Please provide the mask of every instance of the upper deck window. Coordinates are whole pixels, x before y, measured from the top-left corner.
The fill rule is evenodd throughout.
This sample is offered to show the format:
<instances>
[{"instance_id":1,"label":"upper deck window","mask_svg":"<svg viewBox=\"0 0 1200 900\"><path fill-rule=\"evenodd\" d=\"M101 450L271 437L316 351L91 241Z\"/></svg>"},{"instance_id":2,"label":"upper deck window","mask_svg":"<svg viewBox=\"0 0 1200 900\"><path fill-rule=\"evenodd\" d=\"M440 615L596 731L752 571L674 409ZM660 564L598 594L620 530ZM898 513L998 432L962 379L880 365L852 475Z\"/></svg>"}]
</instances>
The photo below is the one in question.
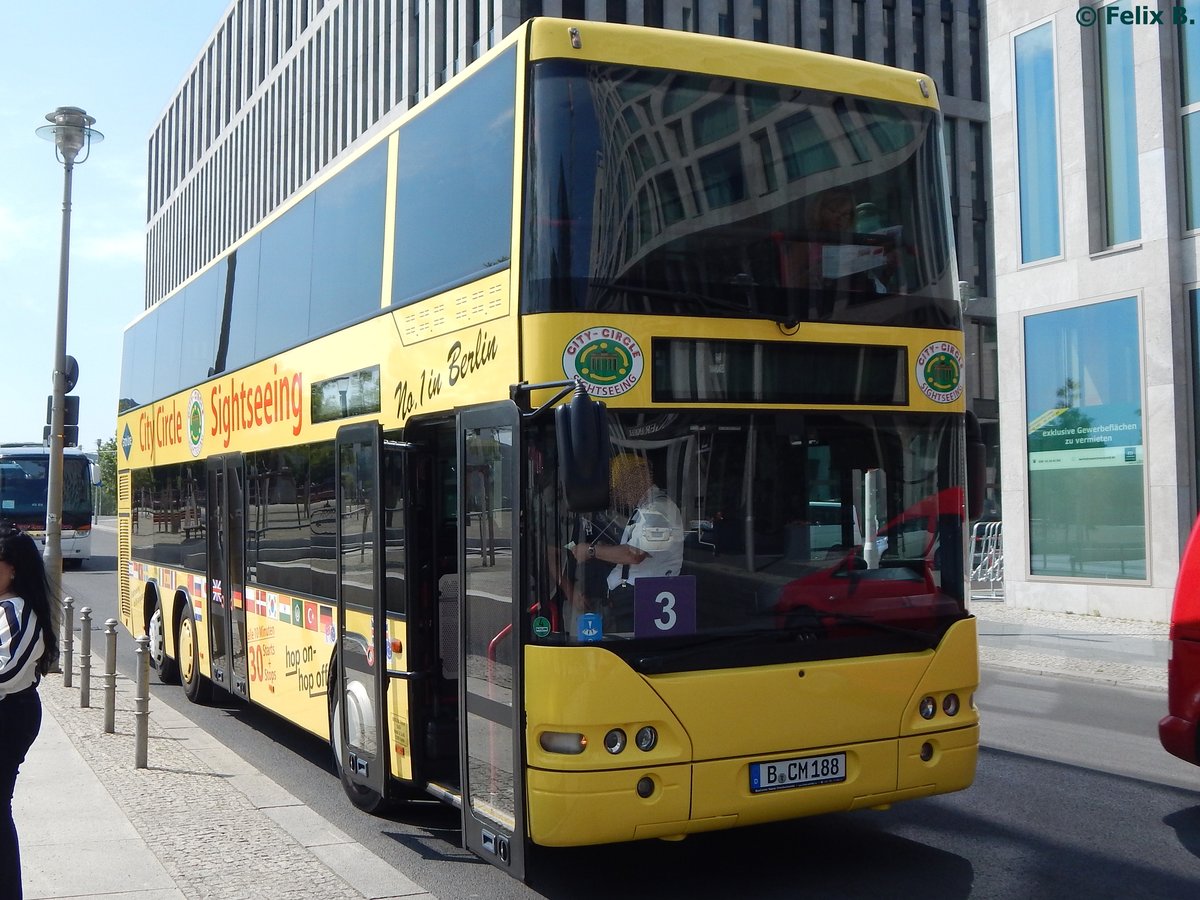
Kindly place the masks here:
<instances>
[{"instance_id":1,"label":"upper deck window","mask_svg":"<svg viewBox=\"0 0 1200 900\"><path fill-rule=\"evenodd\" d=\"M507 267L510 257L514 142L515 50L509 50L436 100L400 128L398 179L396 194L395 267L391 301L400 306Z\"/></svg>"},{"instance_id":2,"label":"upper deck window","mask_svg":"<svg viewBox=\"0 0 1200 900\"><path fill-rule=\"evenodd\" d=\"M958 317L937 113L925 108L812 90L685 73L553 60L534 64L525 182L522 303L526 312L589 310L954 327Z\"/></svg>"}]
</instances>

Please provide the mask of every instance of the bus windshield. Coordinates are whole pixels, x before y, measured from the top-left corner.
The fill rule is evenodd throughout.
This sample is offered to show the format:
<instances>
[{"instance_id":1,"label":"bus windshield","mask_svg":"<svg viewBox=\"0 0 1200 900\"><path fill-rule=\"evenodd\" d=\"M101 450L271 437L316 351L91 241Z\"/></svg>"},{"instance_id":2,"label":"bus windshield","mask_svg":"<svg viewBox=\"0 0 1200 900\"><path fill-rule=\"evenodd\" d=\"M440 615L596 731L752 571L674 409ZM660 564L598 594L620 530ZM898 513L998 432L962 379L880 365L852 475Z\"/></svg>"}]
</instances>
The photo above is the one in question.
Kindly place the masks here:
<instances>
[{"instance_id":1,"label":"bus windshield","mask_svg":"<svg viewBox=\"0 0 1200 900\"><path fill-rule=\"evenodd\" d=\"M526 312L582 310L768 318L781 322L816 321L930 327L959 327L954 262L944 203L944 178L938 115L930 109L808 89L675 72L554 60L534 65L526 189L522 304Z\"/></svg>"},{"instance_id":2,"label":"bus windshield","mask_svg":"<svg viewBox=\"0 0 1200 900\"><path fill-rule=\"evenodd\" d=\"M48 452L0 453L0 516L27 530L40 531L46 529L46 513L48 490L49 460ZM83 456L66 456L64 460L62 496L62 524L64 528L75 529L90 525L92 510L90 464Z\"/></svg>"},{"instance_id":3,"label":"bus windshield","mask_svg":"<svg viewBox=\"0 0 1200 900\"><path fill-rule=\"evenodd\" d=\"M964 617L962 456L957 417L904 414L775 412L637 414L610 411L612 450L612 508L588 516L568 513L554 481L554 432L535 429L530 445L531 575L536 587L534 640L569 643L599 641L623 654L644 655L666 669L856 656L931 648L952 623Z\"/></svg>"}]
</instances>

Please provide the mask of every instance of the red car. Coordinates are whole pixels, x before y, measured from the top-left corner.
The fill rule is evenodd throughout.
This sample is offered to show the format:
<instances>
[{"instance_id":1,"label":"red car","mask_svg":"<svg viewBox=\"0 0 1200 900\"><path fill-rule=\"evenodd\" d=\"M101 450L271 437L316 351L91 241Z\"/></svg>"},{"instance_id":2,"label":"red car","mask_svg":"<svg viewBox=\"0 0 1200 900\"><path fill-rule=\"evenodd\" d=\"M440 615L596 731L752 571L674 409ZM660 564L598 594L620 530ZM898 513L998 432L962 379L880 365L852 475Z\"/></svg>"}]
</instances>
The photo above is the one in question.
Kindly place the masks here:
<instances>
[{"instance_id":1,"label":"red car","mask_svg":"<svg viewBox=\"0 0 1200 900\"><path fill-rule=\"evenodd\" d=\"M1168 715L1159 722L1159 734L1162 745L1169 753L1194 764L1200 764L1200 748L1198 744L1198 723L1200 719L1200 519L1188 541L1182 560L1174 598L1170 629L1171 651L1168 667Z\"/></svg>"},{"instance_id":2,"label":"red car","mask_svg":"<svg viewBox=\"0 0 1200 900\"><path fill-rule=\"evenodd\" d=\"M782 588L776 607L779 625L786 628L801 619L814 616L820 621L826 616L856 617L886 621L892 624L921 628L935 625L938 617L956 608L954 602L942 596L934 580L938 522L942 516L961 517L963 513L963 491L957 487L925 498L885 525L879 533L891 552L885 551L885 561L879 568L868 569L859 547L849 548L843 557L826 568L791 582ZM830 619L823 624L835 624L837 619Z\"/></svg>"}]
</instances>

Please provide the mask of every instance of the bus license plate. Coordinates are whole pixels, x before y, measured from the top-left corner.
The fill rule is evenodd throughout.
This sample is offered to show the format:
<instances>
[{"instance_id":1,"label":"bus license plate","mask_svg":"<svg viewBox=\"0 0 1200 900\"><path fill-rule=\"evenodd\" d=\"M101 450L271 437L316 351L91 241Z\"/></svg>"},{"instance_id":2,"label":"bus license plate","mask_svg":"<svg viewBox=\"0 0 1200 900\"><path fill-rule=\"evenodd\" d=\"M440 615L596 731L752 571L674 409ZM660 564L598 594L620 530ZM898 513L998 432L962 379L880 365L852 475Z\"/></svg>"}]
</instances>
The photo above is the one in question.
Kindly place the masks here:
<instances>
[{"instance_id":1,"label":"bus license plate","mask_svg":"<svg viewBox=\"0 0 1200 900\"><path fill-rule=\"evenodd\" d=\"M842 782L846 780L846 753L836 753L810 757L754 763L750 767L750 790L755 793L812 785Z\"/></svg>"}]
</instances>

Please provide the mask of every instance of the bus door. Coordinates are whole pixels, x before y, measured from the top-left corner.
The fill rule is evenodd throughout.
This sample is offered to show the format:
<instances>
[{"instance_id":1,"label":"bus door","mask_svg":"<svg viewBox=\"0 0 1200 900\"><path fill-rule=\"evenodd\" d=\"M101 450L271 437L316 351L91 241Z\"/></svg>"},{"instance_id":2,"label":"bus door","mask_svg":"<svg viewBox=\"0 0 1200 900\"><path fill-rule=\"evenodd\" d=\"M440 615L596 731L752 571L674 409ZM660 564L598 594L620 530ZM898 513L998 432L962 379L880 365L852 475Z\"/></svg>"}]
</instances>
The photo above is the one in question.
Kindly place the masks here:
<instances>
[{"instance_id":1,"label":"bus door","mask_svg":"<svg viewBox=\"0 0 1200 900\"><path fill-rule=\"evenodd\" d=\"M460 627L460 767L464 844L472 852L523 880L525 872L523 705L520 643L522 614L518 578L518 503L519 415L516 405L508 401L461 414L458 447L458 539L461 622Z\"/></svg>"},{"instance_id":2,"label":"bus door","mask_svg":"<svg viewBox=\"0 0 1200 900\"><path fill-rule=\"evenodd\" d=\"M342 770L353 783L383 796L387 774L385 714L386 696L385 616L379 575L382 565L380 465L381 438L378 424L346 426L337 432L337 534L336 541L337 631L338 639L336 691L337 726L342 740L335 742Z\"/></svg>"},{"instance_id":3,"label":"bus door","mask_svg":"<svg viewBox=\"0 0 1200 900\"><path fill-rule=\"evenodd\" d=\"M210 459L207 466L208 496L206 537L208 561L207 597L209 635L213 683L244 699L248 697L246 620L244 597L244 571L245 509L243 456L237 454Z\"/></svg>"}]
</instances>

